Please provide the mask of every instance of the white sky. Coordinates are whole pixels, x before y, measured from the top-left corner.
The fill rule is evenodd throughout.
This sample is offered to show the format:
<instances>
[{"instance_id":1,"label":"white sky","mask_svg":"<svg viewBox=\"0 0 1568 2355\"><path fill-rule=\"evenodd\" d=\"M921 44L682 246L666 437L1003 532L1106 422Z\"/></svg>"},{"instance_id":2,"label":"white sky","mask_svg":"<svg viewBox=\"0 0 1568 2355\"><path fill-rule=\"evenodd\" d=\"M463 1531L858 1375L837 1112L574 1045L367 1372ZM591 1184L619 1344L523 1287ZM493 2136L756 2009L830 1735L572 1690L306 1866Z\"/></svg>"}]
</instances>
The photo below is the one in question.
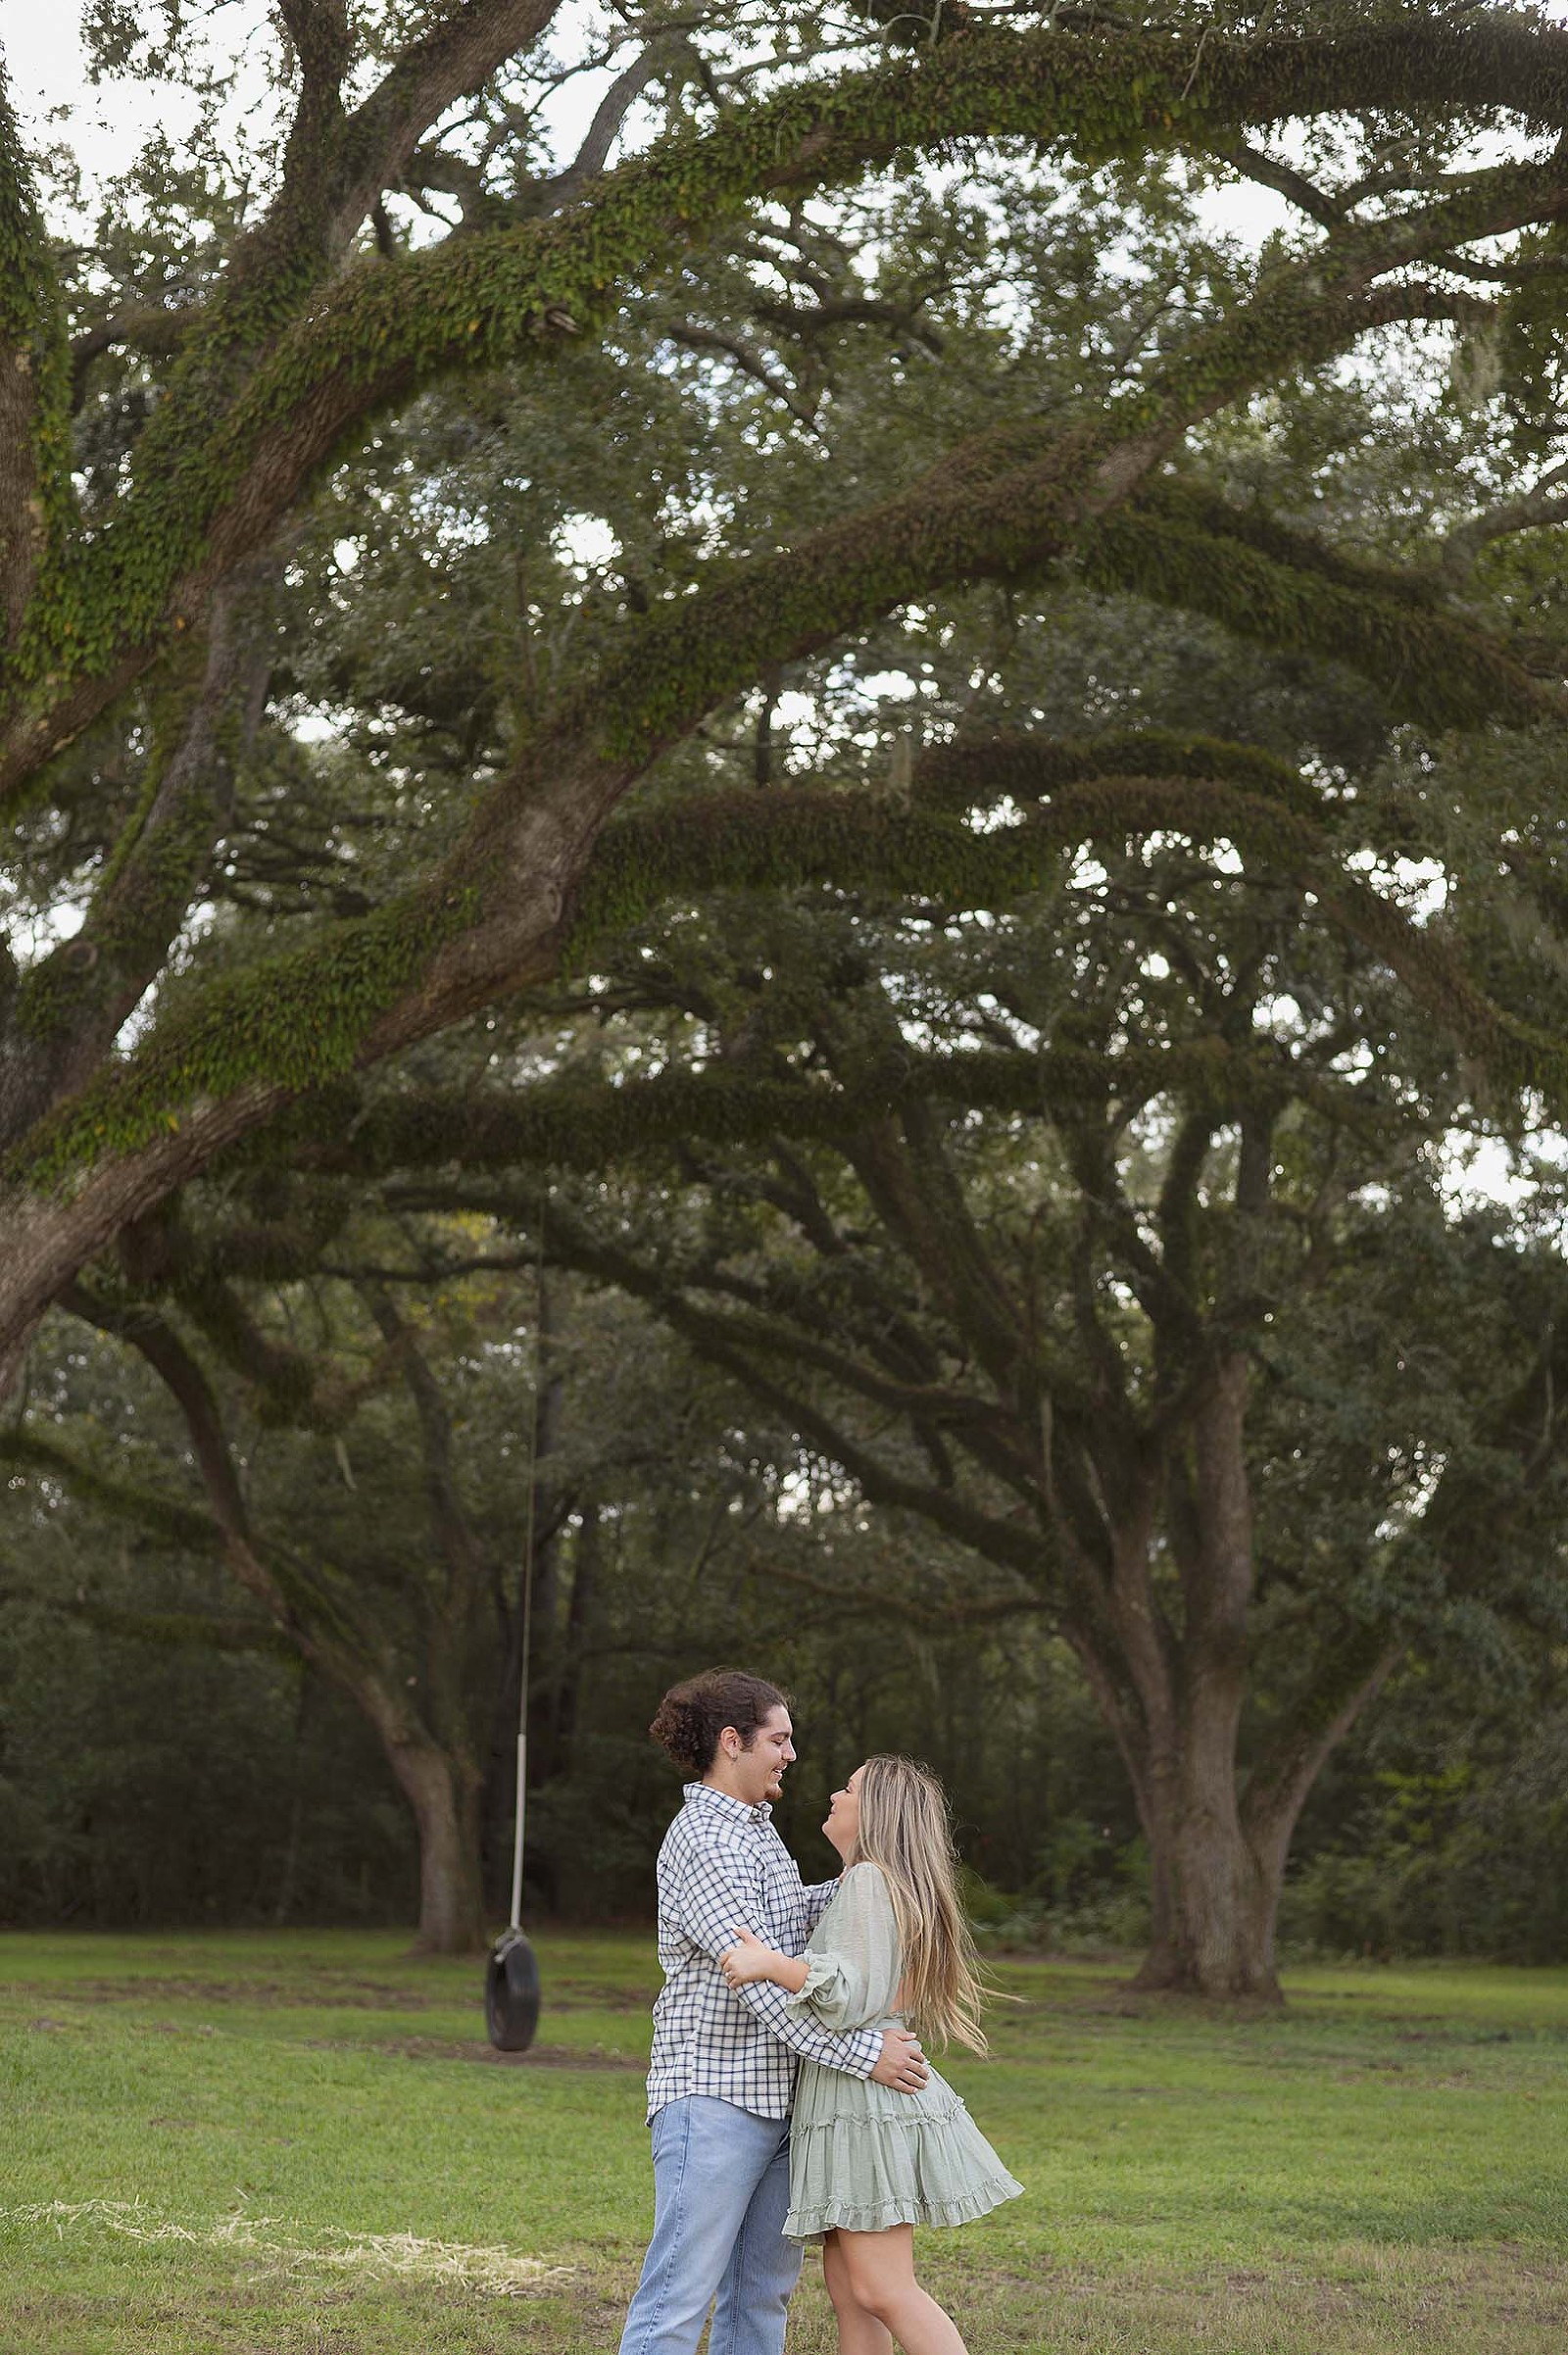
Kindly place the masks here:
<instances>
[{"instance_id":1,"label":"white sky","mask_svg":"<svg viewBox=\"0 0 1568 2355\"><path fill-rule=\"evenodd\" d=\"M64 128L96 170L110 172L130 163L150 128L168 112L158 93L130 80L91 87L84 66L77 9L67 0L0 0L0 35L13 102L32 138L41 141L49 109L70 106L74 120Z\"/></svg>"},{"instance_id":2,"label":"white sky","mask_svg":"<svg viewBox=\"0 0 1568 2355\"><path fill-rule=\"evenodd\" d=\"M162 127L176 135L192 122L196 108L190 94L177 86L144 77L121 77L93 86L87 75L80 33L80 8L71 0L0 0L0 40L16 109L36 144L64 135L92 174L107 176L128 168L151 131ZM207 32L215 50L226 59L262 37L273 39L259 0L207 0L206 9L188 12L208 19ZM558 128L568 147L585 126L610 75L583 76L543 109L544 119ZM554 24L558 47L569 50L574 18L580 25L589 13L581 0L567 0ZM266 99L266 83L260 68L242 82L241 106ZM49 125L51 109L70 108L71 121Z\"/></svg>"}]
</instances>

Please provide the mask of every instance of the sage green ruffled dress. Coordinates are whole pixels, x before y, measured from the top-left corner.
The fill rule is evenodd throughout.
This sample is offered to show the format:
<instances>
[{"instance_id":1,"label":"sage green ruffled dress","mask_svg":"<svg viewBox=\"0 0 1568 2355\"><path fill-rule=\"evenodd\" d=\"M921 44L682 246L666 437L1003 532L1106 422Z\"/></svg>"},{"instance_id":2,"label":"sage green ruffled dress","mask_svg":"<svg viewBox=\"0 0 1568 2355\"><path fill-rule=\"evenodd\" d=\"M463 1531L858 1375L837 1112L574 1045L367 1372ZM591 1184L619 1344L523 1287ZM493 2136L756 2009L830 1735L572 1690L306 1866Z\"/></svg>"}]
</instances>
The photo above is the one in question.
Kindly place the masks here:
<instances>
[{"instance_id":1,"label":"sage green ruffled dress","mask_svg":"<svg viewBox=\"0 0 1568 2355\"><path fill-rule=\"evenodd\" d=\"M906 2223L950 2226L973 2220L1023 2191L976 2128L960 2096L933 2070L922 2092L906 2094L808 2060L800 2071L791 2125L790 2209L783 2228L787 2237L808 2241L835 2228L867 2232ZM835 2031L906 2025L894 2006L904 1967L892 1900L880 1868L864 1862L849 1869L807 1943L808 1979L788 2005Z\"/></svg>"}]
</instances>

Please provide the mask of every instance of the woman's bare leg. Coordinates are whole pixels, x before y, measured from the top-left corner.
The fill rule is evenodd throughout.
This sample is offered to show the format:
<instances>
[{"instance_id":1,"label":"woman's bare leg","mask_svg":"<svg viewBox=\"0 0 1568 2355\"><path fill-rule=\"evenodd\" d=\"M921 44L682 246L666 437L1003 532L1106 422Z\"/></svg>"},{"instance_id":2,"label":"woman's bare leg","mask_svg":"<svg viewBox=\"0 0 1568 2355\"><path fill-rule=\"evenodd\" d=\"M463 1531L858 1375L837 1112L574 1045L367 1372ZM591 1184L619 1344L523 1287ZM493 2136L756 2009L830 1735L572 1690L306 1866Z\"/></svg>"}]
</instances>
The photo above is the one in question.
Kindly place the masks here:
<instances>
[{"instance_id":1,"label":"woman's bare leg","mask_svg":"<svg viewBox=\"0 0 1568 2355\"><path fill-rule=\"evenodd\" d=\"M912 2227L904 2224L878 2232L838 2232L835 2236L849 2289L857 2307L874 2317L908 2355L967 2355L963 2340L948 2314L915 2282L912 2259Z\"/></svg>"},{"instance_id":2,"label":"woman's bare leg","mask_svg":"<svg viewBox=\"0 0 1568 2355\"><path fill-rule=\"evenodd\" d=\"M837 2320L840 2355L893 2355L893 2338L886 2325L857 2302L850 2285L848 2268L835 2232L826 2233L823 2245L823 2273Z\"/></svg>"}]
</instances>

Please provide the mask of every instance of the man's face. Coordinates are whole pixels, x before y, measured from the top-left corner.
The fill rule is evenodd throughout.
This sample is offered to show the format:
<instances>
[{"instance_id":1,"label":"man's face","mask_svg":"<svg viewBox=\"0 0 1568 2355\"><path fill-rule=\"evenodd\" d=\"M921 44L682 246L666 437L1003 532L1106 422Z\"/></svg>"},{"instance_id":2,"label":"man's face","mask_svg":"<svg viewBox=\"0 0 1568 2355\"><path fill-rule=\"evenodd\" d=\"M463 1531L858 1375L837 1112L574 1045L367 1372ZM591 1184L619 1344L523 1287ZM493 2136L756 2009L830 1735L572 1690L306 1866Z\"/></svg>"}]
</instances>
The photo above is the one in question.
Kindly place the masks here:
<instances>
[{"instance_id":1,"label":"man's face","mask_svg":"<svg viewBox=\"0 0 1568 2355\"><path fill-rule=\"evenodd\" d=\"M778 1705L760 1722L749 1749L742 1749L734 1761L733 1774L739 1789L738 1794L750 1805L778 1800L785 1769L796 1759L789 1711Z\"/></svg>"}]
</instances>

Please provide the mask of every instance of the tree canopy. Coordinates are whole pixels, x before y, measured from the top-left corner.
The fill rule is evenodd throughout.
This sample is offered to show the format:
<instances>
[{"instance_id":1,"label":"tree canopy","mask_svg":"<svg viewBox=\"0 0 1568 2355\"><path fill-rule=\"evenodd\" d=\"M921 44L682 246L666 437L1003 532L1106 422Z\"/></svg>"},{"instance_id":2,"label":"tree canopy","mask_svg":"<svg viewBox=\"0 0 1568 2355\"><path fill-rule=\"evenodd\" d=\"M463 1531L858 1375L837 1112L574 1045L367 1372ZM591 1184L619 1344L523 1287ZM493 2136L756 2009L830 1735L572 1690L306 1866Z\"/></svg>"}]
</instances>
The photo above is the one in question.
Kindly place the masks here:
<instances>
[{"instance_id":1,"label":"tree canopy","mask_svg":"<svg viewBox=\"0 0 1568 2355\"><path fill-rule=\"evenodd\" d=\"M95 192L69 153L0 119L0 777L13 814L0 1000L0 1365L13 1381L51 1303L125 1343L177 1402L195 1469L99 1506L176 1511L184 1545L224 1557L278 1632L469 1813L445 1877L467 1936L488 1701L458 1659L514 1644L520 1586L478 1575L489 1538L452 1466L441 1382L394 1281L443 1281L442 1221L482 1218L657 1312L763 1410L770 1442L929 1538L951 1624L1043 1617L1078 1658L1124 1760L1153 1861L1154 1977L1266 1991L1285 1848L1329 1749L1435 1615L1552 1621L1559 1498L1558 1263L1543 1219L1459 1208L1446 1176L1458 1136L1501 1141L1533 1205L1550 1192L1528 1144L1562 1108L1560 388L1568 34L1532 8L1388 5L615 10L257 2L226 65L194 18L159 5L87 12L97 69L181 87L192 125ZM368 1355L402 1383L405 1442L422 1448L429 1538L402 1565L452 1706L408 1702L349 1558L265 1526L236 1467L248 1417L300 1431L302 1494ZM91 1483L66 1388L6 1443L38 1478ZM1463 1370L1450 1346L1461 1318L1486 1338Z\"/></svg>"},{"instance_id":2,"label":"tree canopy","mask_svg":"<svg viewBox=\"0 0 1568 2355\"><path fill-rule=\"evenodd\" d=\"M1024 599L1064 564L1294 648L1351 660L1420 725L1555 723L1557 660L1518 627L1520 599L1470 594L1464 557L1551 515L1550 482L1444 516L1448 566L1389 564L1257 511L1202 454L1217 421L1411 324L1445 328L1505 386L1489 397L1494 482L1508 451L1549 455L1557 221L1568 193L1554 146L1568 93L1565 35L1527 9L1319 6L1279 15L1201 6L1121 16L728 10L568 23L543 4L351 11L329 0L256 12L273 99L250 155L155 146L89 242L50 228L50 160L5 127L5 784L56 912L6 981L7 1320L14 1353L44 1302L122 1225L284 1104L548 975L571 933L603 823L632 788L681 774L680 748L784 667L847 647L892 613L994 582ZM705 387L720 368L741 376L773 411L755 499L688 466L684 499L642 494L643 557L551 647L519 572L508 649L491 640L491 725L463 785L328 923L270 927L230 961L190 956L239 838L297 816L329 854L278 691L312 635L303 554L324 515L371 501L426 390L458 376L559 425L557 479L568 499L573 447L595 511L582 416L615 414L623 436L704 443ZM1168 282L1128 261L1121 326L1072 349L1091 269L1058 280L1066 191L1121 203L1129 247L1163 245ZM152 8L91 15L103 70L181 74L205 94L210 134L222 101L191 20ZM1204 247L1198 196L1240 173L1285 195L1294 222L1252 256ZM542 170L537 110L556 81L595 66L603 97L574 160ZM971 244L1018 208L1004 271L954 268L955 226L933 193L939 172L972 173ZM855 397L812 400L843 347ZM881 409L880 452L865 465L870 400ZM667 127L644 134L652 92Z\"/></svg>"}]
</instances>

